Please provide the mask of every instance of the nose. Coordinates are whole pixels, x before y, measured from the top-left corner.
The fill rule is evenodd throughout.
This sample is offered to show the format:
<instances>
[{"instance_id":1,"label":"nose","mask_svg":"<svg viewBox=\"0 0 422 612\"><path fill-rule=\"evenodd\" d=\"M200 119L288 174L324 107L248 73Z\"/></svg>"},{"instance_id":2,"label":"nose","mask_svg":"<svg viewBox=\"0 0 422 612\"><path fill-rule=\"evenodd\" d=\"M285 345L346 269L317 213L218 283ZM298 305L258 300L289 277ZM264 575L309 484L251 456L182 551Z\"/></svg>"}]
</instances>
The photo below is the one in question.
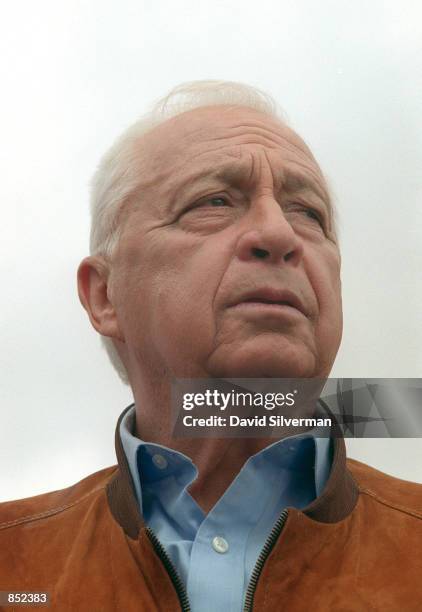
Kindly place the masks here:
<instances>
[{"instance_id":1,"label":"nose","mask_svg":"<svg viewBox=\"0 0 422 612\"><path fill-rule=\"evenodd\" d=\"M251 207L247 226L239 237L236 247L236 256L243 261L252 261L261 260L278 265L286 263L295 266L299 263L303 255L303 243L286 218L278 202L271 197L262 198L258 209L251 214L253 206Z\"/></svg>"}]
</instances>

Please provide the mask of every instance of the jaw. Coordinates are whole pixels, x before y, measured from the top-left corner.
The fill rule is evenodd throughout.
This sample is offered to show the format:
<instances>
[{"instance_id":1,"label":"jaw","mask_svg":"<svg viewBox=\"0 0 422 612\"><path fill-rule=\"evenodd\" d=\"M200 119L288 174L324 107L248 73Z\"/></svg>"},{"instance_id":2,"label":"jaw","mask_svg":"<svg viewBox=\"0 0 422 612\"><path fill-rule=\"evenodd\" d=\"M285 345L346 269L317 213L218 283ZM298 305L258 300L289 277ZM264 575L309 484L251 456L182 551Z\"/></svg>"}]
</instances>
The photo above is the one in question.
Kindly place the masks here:
<instances>
[{"instance_id":1,"label":"jaw","mask_svg":"<svg viewBox=\"0 0 422 612\"><path fill-rule=\"evenodd\" d=\"M312 343L307 342L300 338L291 337L286 335L282 336L277 332L266 331L258 334L246 340L222 344L213 352L207 364L207 369L212 376L223 378L235 377L240 378L294 378L304 377L309 378L319 375L316 351Z\"/></svg>"}]
</instances>

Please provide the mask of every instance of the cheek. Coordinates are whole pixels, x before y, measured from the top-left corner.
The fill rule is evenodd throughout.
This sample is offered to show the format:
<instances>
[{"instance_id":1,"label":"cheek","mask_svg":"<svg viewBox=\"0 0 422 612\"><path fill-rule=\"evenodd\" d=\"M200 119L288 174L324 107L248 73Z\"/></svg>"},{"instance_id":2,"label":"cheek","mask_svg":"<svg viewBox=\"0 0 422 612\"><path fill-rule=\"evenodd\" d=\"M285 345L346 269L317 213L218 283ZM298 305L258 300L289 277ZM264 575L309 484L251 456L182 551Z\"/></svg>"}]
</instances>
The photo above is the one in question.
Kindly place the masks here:
<instances>
[{"instance_id":1,"label":"cheek","mask_svg":"<svg viewBox=\"0 0 422 612\"><path fill-rule=\"evenodd\" d=\"M149 350L156 354L160 363L166 363L169 369L177 376L197 376L199 371L188 369L195 363L197 368L203 363L213 346L216 329L212 305L213 301L213 284L211 280L203 277L199 283L197 273L187 268L183 273L173 270L160 274L157 280L157 286L153 293L149 323L146 330L149 346ZM179 370L182 364L185 369Z\"/></svg>"},{"instance_id":2,"label":"cheek","mask_svg":"<svg viewBox=\"0 0 422 612\"><path fill-rule=\"evenodd\" d=\"M317 333L324 342L325 337L331 342L339 341L341 337L342 323L342 308L341 291L340 268L340 259L337 252L333 252L330 250L322 255L315 254L309 258L308 277L312 286L318 305L318 319L316 323Z\"/></svg>"},{"instance_id":3,"label":"cheek","mask_svg":"<svg viewBox=\"0 0 422 612\"><path fill-rule=\"evenodd\" d=\"M131 317L132 323L138 330L136 342L147 342L152 348L153 344L161 353L177 350L181 353L191 352L202 353L209 351L215 334L215 320L213 306L214 298L225 270L225 263L220 250L201 240L178 240L176 235L167 234L150 241L145 240L141 257L131 263L130 281L124 292L125 302L134 304Z\"/></svg>"}]
</instances>

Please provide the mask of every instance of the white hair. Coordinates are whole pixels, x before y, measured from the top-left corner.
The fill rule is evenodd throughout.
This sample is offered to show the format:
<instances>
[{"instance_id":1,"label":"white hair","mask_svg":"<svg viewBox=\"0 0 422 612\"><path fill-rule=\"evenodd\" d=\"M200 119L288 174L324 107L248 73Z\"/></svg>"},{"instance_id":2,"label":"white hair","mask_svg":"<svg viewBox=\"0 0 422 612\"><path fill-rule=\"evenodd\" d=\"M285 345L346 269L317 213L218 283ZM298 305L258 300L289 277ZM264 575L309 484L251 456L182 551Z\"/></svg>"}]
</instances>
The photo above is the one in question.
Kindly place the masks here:
<instances>
[{"instance_id":1,"label":"white hair","mask_svg":"<svg viewBox=\"0 0 422 612\"><path fill-rule=\"evenodd\" d=\"M102 158L92 180L91 199L91 217L90 250L91 254L99 254L110 258L119 240L120 214L128 200L139 188L140 176L139 160L142 147L141 137L158 125L175 116L200 107L221 105L249 107L286 123L283 113L273 98L259 89L239 82L211 80L185 82L172 89L167 95L156 102L148 113L142 116L120 136ZM129 383L127 373L111 338L101 336L101 339L111 361L123 382Z\"/></svg>"}]
</instances>

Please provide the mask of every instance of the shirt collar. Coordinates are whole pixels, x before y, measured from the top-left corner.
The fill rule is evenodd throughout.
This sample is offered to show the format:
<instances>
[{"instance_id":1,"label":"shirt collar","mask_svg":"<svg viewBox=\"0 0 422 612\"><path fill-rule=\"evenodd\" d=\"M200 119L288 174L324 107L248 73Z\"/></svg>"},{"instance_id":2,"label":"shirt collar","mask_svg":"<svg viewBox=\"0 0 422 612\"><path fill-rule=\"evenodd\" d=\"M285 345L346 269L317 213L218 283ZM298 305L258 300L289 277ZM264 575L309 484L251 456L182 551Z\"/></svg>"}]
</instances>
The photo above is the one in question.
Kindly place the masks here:
<instances>
[{"instance_id":1,"label":"shirt collar","mask_svg":"<svg viewBox=\"0 0 422 612\"><path fill-rule=\"evenodd\" d=\"M352 512L358 500L359 490L346 463L346 450L343 435L332 413L328 408L333 424L332 434L333 446L333 460L328 480L322 493L302 511L304 515L317 522L328 523L335 523L344 519ZM120 425L127 412L132 409L133 403L123 411L118 420L115 432L115 444L118 466L112 477L106 486L106 494L110 510L115 520L122 528L127 536L132 539L138 539L140 532L145 526L135 492L135 486L123 447L120 432Z\"/></svg>"},{"instance_id":2,"label":"shirt collar","mask_svg":"<svg viewBox=\"0 0 422 612\"><path fill-rule=\"evenodd\" d=\"M157 481L170 476L176 477L181 489L188 486L198 475L197 468L190 458L180 452L162 445L143 441L134 435L136 419L135 406L133 405L122 418L119 431L121 440L135 488L136 496L142 513L142 485L150 485ZM321 493L328 479L330 470L332 457L330 438L326 437L318 437L323 433L320 428L315 428L307 432L276 441L248 459L245 465L245 469L252 461L256 464L257 460L271 462L280 468L287 468L300 471L305 461L309 462L309 438L313 441L312 449L315 472L315 490L317 498Z\"/></svg>"}]
</instances>

